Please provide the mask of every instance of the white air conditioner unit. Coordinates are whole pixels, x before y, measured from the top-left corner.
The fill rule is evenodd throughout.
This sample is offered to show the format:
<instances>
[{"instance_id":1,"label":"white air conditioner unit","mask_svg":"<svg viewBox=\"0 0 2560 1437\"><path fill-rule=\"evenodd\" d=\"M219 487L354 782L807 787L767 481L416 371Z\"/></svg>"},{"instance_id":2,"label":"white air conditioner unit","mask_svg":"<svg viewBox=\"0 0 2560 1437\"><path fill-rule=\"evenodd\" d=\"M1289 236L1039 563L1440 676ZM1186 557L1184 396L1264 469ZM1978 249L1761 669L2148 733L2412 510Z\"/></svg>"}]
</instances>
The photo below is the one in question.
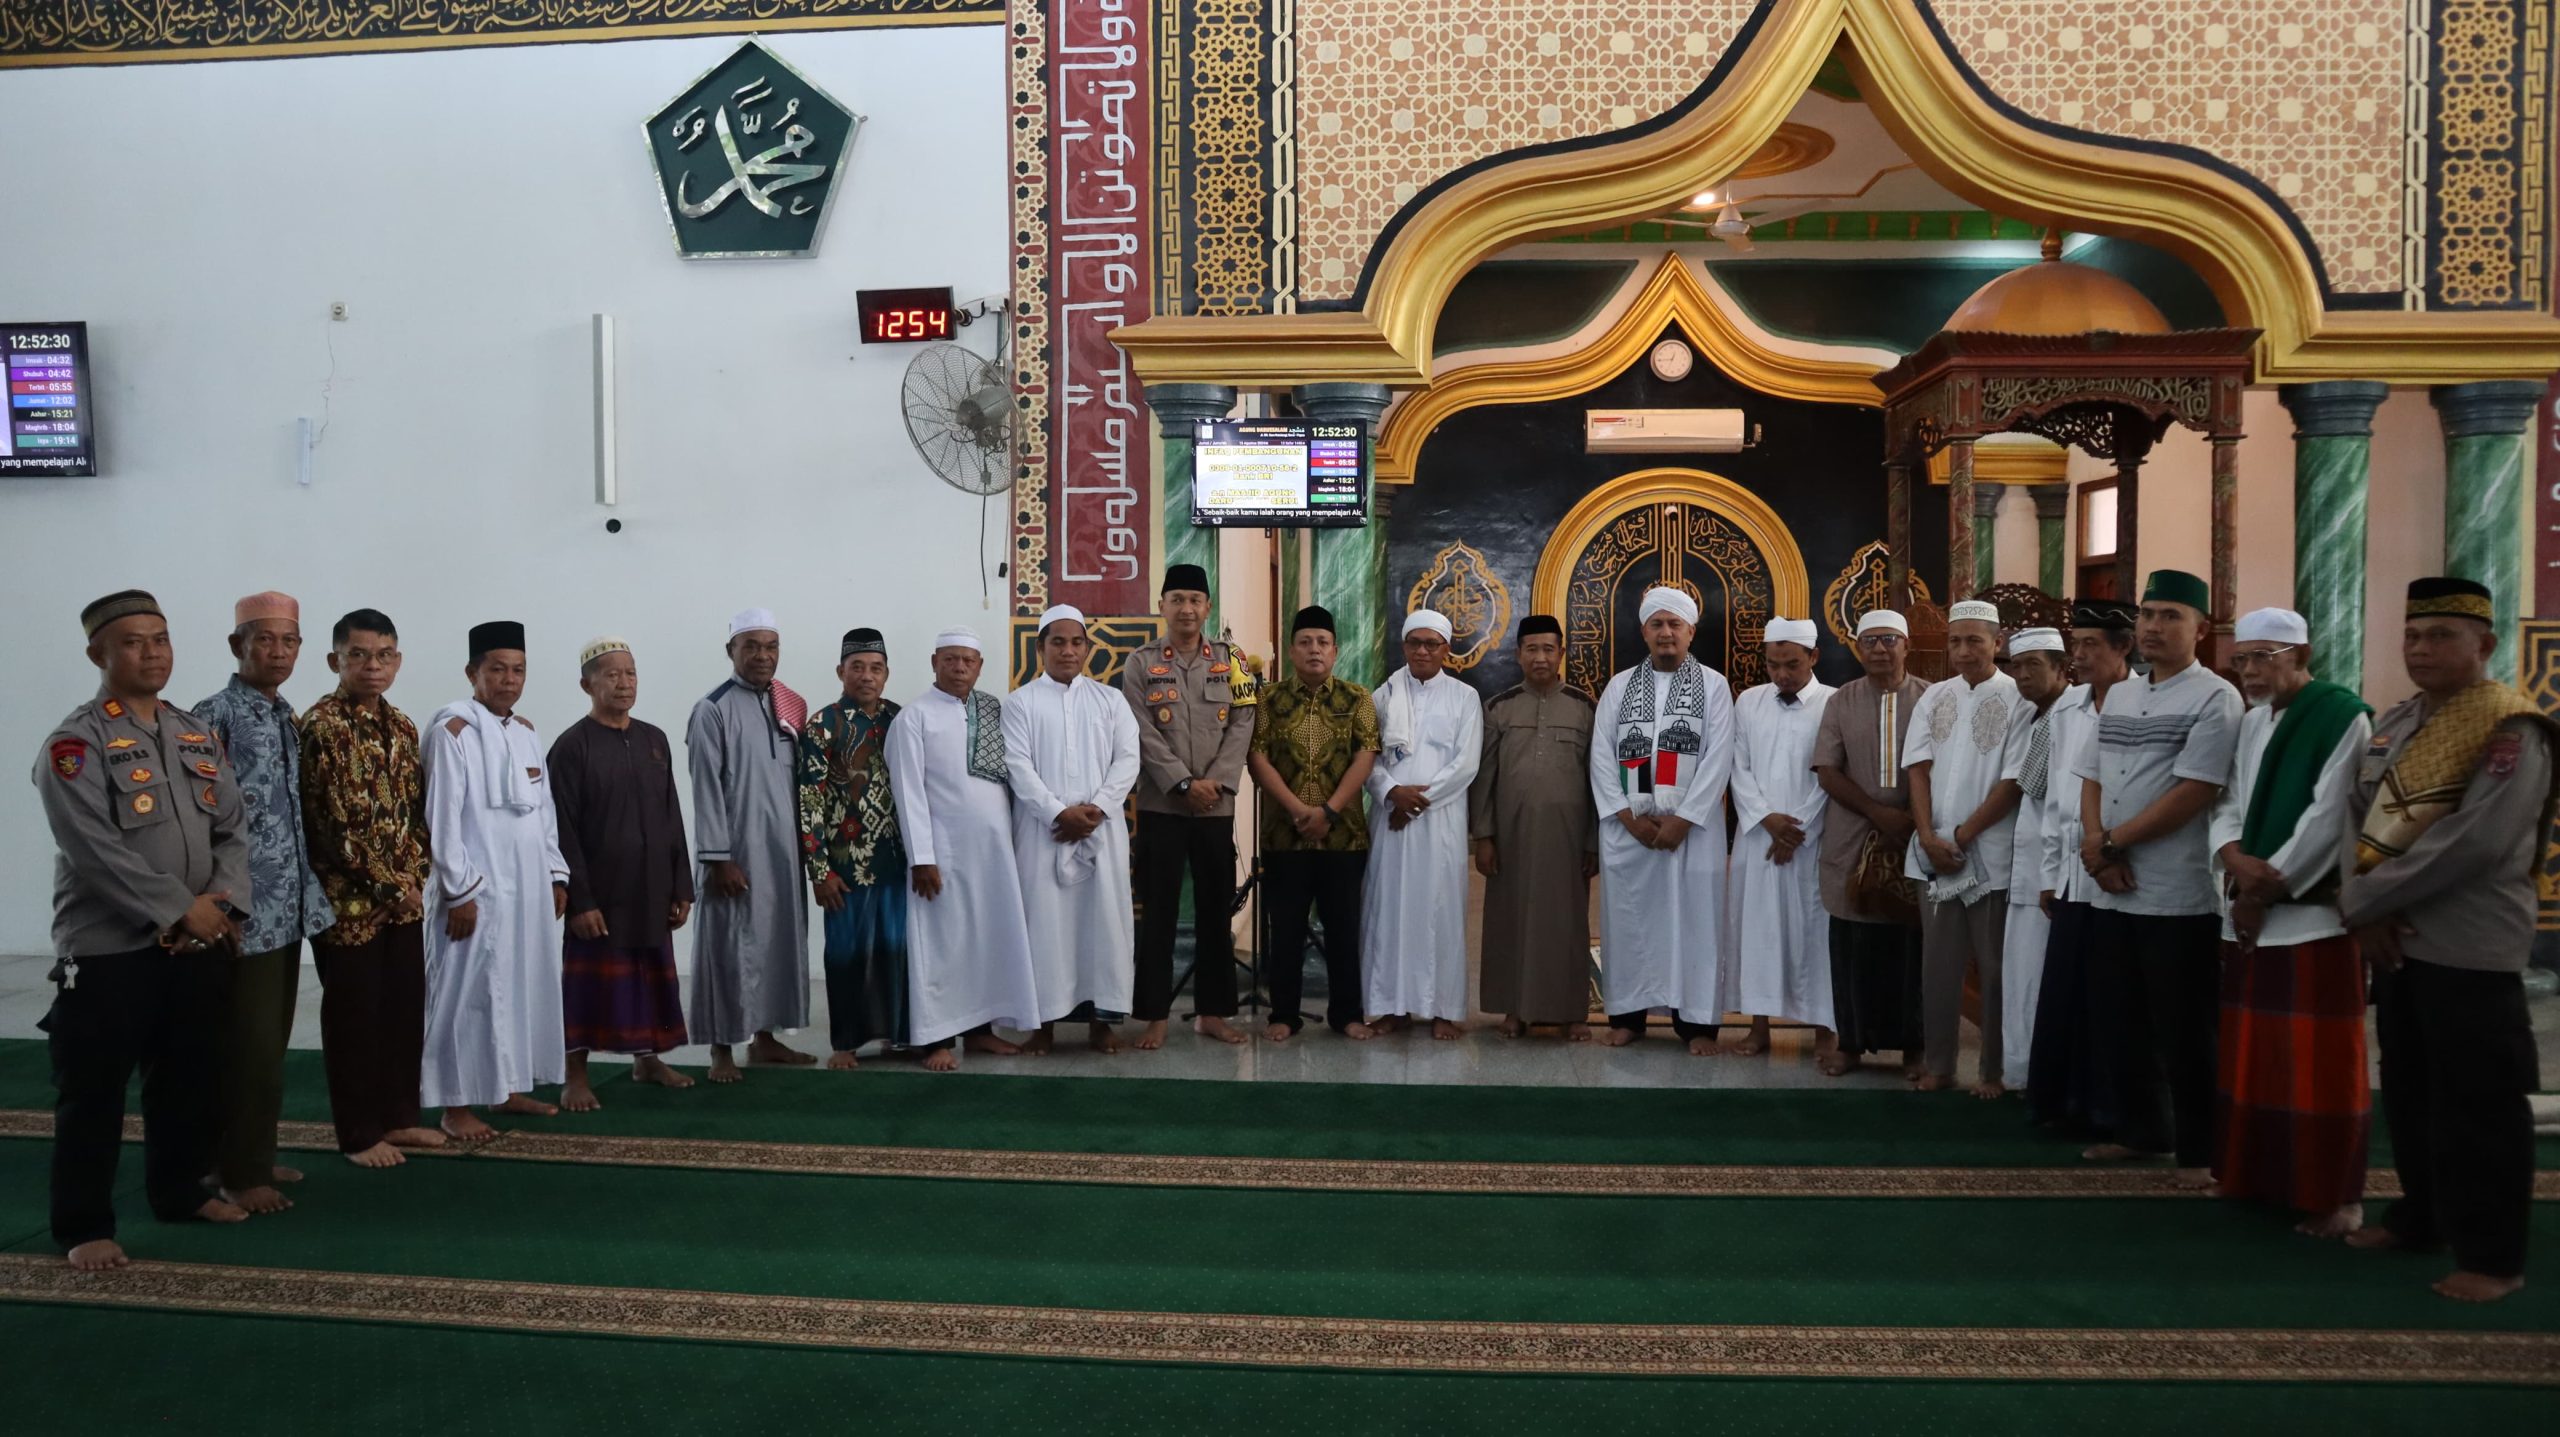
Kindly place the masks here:
<instances>
[{"instance_id":1,"label":"white air conditioner unit","mask_svg":"<svg viewBox=\"0 0 2560 1437\"><path fill-rule=\"evenodd\" d=\"M1586 453L1737 453L1747 447L1745 414L1740 409L1639 409L1586 411Z\"/></svg>"}]
</instances>

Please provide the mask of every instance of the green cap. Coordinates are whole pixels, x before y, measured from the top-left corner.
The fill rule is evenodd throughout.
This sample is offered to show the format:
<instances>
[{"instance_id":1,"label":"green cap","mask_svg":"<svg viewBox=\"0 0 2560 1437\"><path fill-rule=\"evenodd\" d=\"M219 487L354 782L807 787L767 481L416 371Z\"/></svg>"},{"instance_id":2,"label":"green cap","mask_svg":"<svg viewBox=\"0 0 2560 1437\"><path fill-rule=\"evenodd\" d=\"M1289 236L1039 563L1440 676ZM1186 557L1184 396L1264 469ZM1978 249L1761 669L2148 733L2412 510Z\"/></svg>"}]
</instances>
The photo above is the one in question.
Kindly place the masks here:
<instances>
[{"instance_id":1,"label":"green cap","mask_svg":"<svg viewBox=\"0 0 2560 1437\"><path fill-rule=\"evenodd\" d=\"M2149 576L2142 595L2142 602L2173 602L2185 605L2197 611L2199 615L2209 615L2212 610L2210 587L2205 580L2191 573L2172 569L2156 570Z\"/></svg>"}]
</instances>

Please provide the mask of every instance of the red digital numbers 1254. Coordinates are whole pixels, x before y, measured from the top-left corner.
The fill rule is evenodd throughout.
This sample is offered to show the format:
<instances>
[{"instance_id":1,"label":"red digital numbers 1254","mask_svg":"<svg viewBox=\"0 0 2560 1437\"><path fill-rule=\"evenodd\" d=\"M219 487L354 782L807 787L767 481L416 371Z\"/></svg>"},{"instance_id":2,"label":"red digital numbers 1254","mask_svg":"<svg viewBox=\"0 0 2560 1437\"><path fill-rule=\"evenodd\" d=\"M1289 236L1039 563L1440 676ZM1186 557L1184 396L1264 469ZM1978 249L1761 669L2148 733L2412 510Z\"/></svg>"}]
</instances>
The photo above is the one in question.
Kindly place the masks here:
<instances>
[{"instance_id":1,"label":"red digital numbers 1254","mask_svg":"<svg viewBox=\"0 0 2560 1437\"><path fill-rule=\"evenodd\" d=\"M857 291L861 343L905 343L951 339L955 328L955 314L951 287Z\"/></svg>"}]
</instances>

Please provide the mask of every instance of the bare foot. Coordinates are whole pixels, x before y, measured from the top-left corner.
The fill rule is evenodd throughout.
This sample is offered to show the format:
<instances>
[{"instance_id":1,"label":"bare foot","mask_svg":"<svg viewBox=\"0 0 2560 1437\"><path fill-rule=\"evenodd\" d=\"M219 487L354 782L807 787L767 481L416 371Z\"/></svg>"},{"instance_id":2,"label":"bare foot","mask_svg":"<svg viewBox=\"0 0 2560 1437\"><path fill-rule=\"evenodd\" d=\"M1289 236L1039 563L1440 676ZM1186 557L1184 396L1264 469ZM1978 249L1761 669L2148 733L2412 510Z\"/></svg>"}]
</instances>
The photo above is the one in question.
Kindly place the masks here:
<instances>
[{"instance_id":1,"label":"bare foot","mask_svg":"<svg viewBox=\"0 0 2560 1437\"><path fill-rule=\"evenodd\" d=\"M2345 1236L2344 1243L2348 1248L2360 1250L2391 1250L2403 1246L2400 1237L2386 1226L2375 1225L2361 1227Z\"/></svg>"},{"instance_id":2,"label":"bare foot","mask_svg":"<svg viewBox=\"0 0 2560 1437\"><path fill-rule=\"evenodd\" d=\"M964 1039L968 1051L997 1056L1011 1056L1021 1054L1024 1050L1022 1046L998 1036L991 1031L970 1035Z\"/></svg>"},{"instance_id":3,"label":"bare foot","mask_svg":"<svg viewBox=\"0 0 2560 1437\"><path fill-rule=\"evenodd\" d=\"M1723 1049L1718 1039L1709 1035L1702 1034L1690 1039L1687 1044L1688 1055L1699 1057L1709 1057L1722 1055Z\"/></svg>"},{"instance_id":4,"label":"bare foot","mask_svg":"<svg viewBox=\"0 0 2560 1437\"><path fill-rule=\"evenodd\" d=\"M131 1261L118 1243L107 1238L76 1245L67 1254L68 1265L78 1271L101 1271L127 1267Z\"/></svg>"},{"instance_id":5,"label":"bare foot","mask_svg":"<svg viewBox=\"0 0 2560 1437\"><path fill-rule=\"evenodd\" d=\"M218 1198L209 1198L193 1213L197 1219L209 1222L229 1224L247 1221L250 1215L248 1211L228 1201Z\"/></svg>"},{"instance_id":6,"label":"bare foot","mask_svg":"<svg viewBox=\"0 0 2560 1437\"><path fill-rule=\"evenodd\" d=\"M1246 1040L1246 1035L1238 1031L1223 1017L1203 1015L1195 1018L1193 1026L1196 1034L1230 1044L1243 1044Z\"/></svg>"},{"instance_id":7,"label":"bare foot","mask_svg":"<svg viewBox=\"0 0 2560 1437\"><path fill-rule=\"evenodd\" d=\"M1623 1047L1636 1041L1640 1035L1639 1030L1624 1028L1610 1027L1601 1035L1599 1040L1603 1045L1613 1047Z\"/></svg>"},{"instance_id":8,"label":"bare foot","mask_svg":"<svg viewBox=\"0 0 2560 1437\"><path fill-rule=\"evenodd\" d=\"M1564 1036L1566 1042L1590 1042L1593 1037L1591 1026L1583 1021L1567 1025Z\"/></svg>"},{"instance_id":9,"label":"bare foot","mask_svg":"<svg viewBox=\"0 0 2560 1437\"><path fill-rule=\"evenodd\" d=\"M2432 1286L2441 1295L2463 1302L2486 1303L2503 1299L2524 1287L2523 1277L2496 1278L2458 1270Z\"/></svg>"},{"instance_id":10,"label":"bare foot","mask_svg":"<svg viewBox=\"0 0 2560 1437\"><path fill-rule=\"evenodd\" d=\"M859 1063L856 1055L853 1051L839 1050L831 1052L824 1067L833 1071L850 1071L859 1068Z\"/></svg>"},{"instance_id":11,"label":"bare foot","mask_svg":"<svg viewBox=\"0 0 2560 1437\"><path fill-rule=\"evenodd\" d=\"M1498 1025L1496 1030L1499 1036L1508 1039L1514 1039L1526 1036L1530 1030L1530 1025L1516 1015L1506 1015Z\"/></svg>"},{"instance_id":12,"label":"bare foot","mask_svg":"<svg viewBox=\"0 0 2560 1437\"><path fill-rule=\"evenodd\" d=\"M452 1107L444 1110L442 1129L455 1140L470 1145L485 1143L498 1136L498 1131L465 1107Z\"/></svg>"},{"instance_id":13,"label":"bare foot","mask_svg":"<svg viewBox=\"0 0 2560 1437\"><path fill-rule=\"evenodd\" d=\"M1824 1076L1837 1077L1847 1074L1860 1066L1860 1061L1857 1055L1841 1052L1835 1048L1831 1052L1817 1054L1816 1067Z\"/></svg>"},{"instance_id":14,"label":"bare foot","mask_svg":"<svg viewBox=\"0 0 2560 1437\"><path fill-rule=\"evenodd\" d=\"M1266 1041L1275 1044L1282 1044L1290 1041L1295 1032L1287 1025L1276 1021L1268 1024L1263 1035Z\"/></svg>"},{"instance_id":15,"label":"bare foot","mask_svg":"<svg viewBox=\"0 0 2560 1437\"><path fill-rule=\"evenodd\" d=\"M261 1185L236 1190L220 1189L221 1197L249 1214L268 1214L279 1213L294 1206L276 1187Z\"/></svg>"},{"instance_id":16,"label":"bare foot","mask_svg":"<svg viewBox=\"0 0 2560 1437\"><path fill-rule=\"evenodd\" d=\"M2182 1168L2174 1169L2171 1180L2172 1187L2187 1191L2206 1191L2214 1188L2215 1184L2210 1168Z\"/></svg>"},{"instance_id":17,"label":"bare foot","mask_svg":"<svg viewBox=\"0 0 2560 1437\"><path fill-rule=\"evenodd\" d=\"M711 1061L707 1076L709 1081L716 1084L736 1083L742 1081L744 1074L734 1059L732 1049L727 1045L713 1045L711 1049Z\"/></svg>"},{"instance_id":18,"label":"bare foot","mask_svg":"<svg viewBox=\"0 0 2560 1437\"><path fill-rule=\"evenodd\" d=\"M1133 1046L1140 1051L1159 1051L1164 1045L1168 1024L1166 1020L1159 1019L1147 1022L1133 1041Z\"/></svg>"},{"instance_id":19,"label":"bare foot","mask_svg":"<svg viewBox=\"0 0 2560 1437\"><path fill-rule=\"evenodd\" d=\"M922 1066L926 1071L939 1072L947 1072L956 1070L959 1064L957 1050L947 1046L931 1050L924 1059Z\"/></svg>"},{"instance_id":20,"label":"bare foot","mask_svg":"<svg viewBox=\"0 0 2560 1437\"><path fill-rule=\"evenodd\" d=\"M1436 1041L1449 1041L1463 1037L1464 1029L1460 1024L1444 1019L1433 1019L1432 1036Z\"/></svg>"},{"instance_id":21,"label":"bare foot","mask_svg":"<svg viewBox=\"0 0 2560 1437\"><path fill-rule=\"evenodd\" d=\"M1920 1059L1906 1056L1901 1075L1907 1083L1917 1084L1927 1073L1926 1063Z\"/></svg>"},{"instance_id":22,"label":"bare foot","mask_svg":"<svg viewBox=\"0 0 2560 1437\"><path fill-rule=\"evenodd\" d=\"M393 1130L385 1135L383 1142L397 1148L435 1149L447 1146L449 1140L444 1132L436 1128L420 1127L407 1127Z\"/></svg>"},{"instance_id":23,"label":"bare foot","mask_svg":"<svg viewBox=\"0 0 2560 1437\"><path fill-rule=\"evenodd\" d=\"M750 1064L792 1066L806 1066L815 1064L815 1055L801 1052L786 1045L768 1032L759 1032L748 1046L747 1060Z\"/></svg>"},{"instance_id":24,"label":"bare foot","mask_svg":"<svg viewBox=\"0 0 2560 1437\"><path fill-rule=\"evenodd\" d=\"M1122 1049L1115 1025L1097 1021L1089 1024L1089 1047L1094 1051L1108 1055L1116 1054ZM1238 1035L1237 1041L1242 1042L1242 1035Z\"/></svg>"},{"instance_id":25,"label":"bare foot","mask_svg":"<svg viewBox=\"0 0 2560 1437\"><path fill-rule=\"evenodd\" d=\"M581 1078L574 1078L564 1085L561 1107L570 1112L587 1112L600 1110L603 1106L588 1082Z\"/></svg>"},{"instance_id":26,"label":"bare foot","mask_svg":"<svg viewBox=\"0 0 2560 1437\"><path fill-rule=\"evenodd\" d=\"M271 1167L272 1181L277 1184L288 1184L303 1181L306 1175L302 1170L278 1164Z\"/></svg>"},{"instance_id":27,"label":"bare foot","mask_svg":"<svg viewBox=\"0 0 2560 1437\"><path fill-rule=\"evenodd\" d=\"M394 1145L386 1139L360 1151L344 1154L349 1161L361 1167L381 1169L405 1164L405 1155Z\"/></svg>"},{"instance_id":28,"label":"bare foot","mask_svg":"<svg viewBox=\"0 0 2560 1437\"><path fill-rule=\"evenodd\" d=\"M497 1106L497 1111L535 1116L556 1116L560 1110L556 1105L533 1098L530 1094L512 1094L505 1102Z\"/></svg>"},{"instance_id":29,"label":"bare foot","mask_svg":"<svg viewBox=\"0 0 2560 1437\"><path fill-rule=\"evenodd\" d=\"M1727 1047L1727 1051L1738 1056L1757 1056L1769 1051L1771 1044L1771 1031L1769 1022L1764 1018L1756 1018L1746 1036Z\"/></svg>"},{"instance_id":30,"label":"bare foot","mask_svg":"<svg viewBox=\"0 0 2560 1437\"><path fill-rule=\"evenodd\" d=\"M1405 1015L1389 1015L1370 1019L1367 1025L1375 1032L1381 1034L1401 1033L1409 1029L1411 1025L1409 1017Z\"/></svg>"},{"instance_id":31,"label":"bare foot","mask_svg":"<svg viewBox=\"0 0 2560 1437\"><path fill-rule=\"evenodd\" d=\"M2295 1231L2305 1235L2324 1239L2350 1236L2362 1228L2362 1203L2348 1203L2323 1214L2314 1215L2297 1225Z\"/></svg>"},{"instance_id":32,"label":"bare foot","mask_svg":"<svg viewBox=\"0 0 2560 1437\"><path fill-rule=\"evenodd\" d=\"M1912 1086L1917 1091L1926 1093L1944 1091L1957 1086L1953 1077L1945 1077L1932 1073L1922 1075Z\"/></svg>"},{"instance_id":33,"label":"bare foot","mask_svg":"<svg viewBox=\"0 0 2560 1437\"><path fill-rule=\"evenodd\" d=\"M695 1079L673 1068L654 1055L643 1055L634 1060L631 1082L658 1085L671 1089L682 1089L692 1087Z\"/></svg>"},{"instance_id":34,"label":"bare foot","mask_svg":"<svg viewBox=\"0 0 2560 1437\"><path fill-rule=\"evenodd\" d=\"M1343 1036L1352 1040L1367 1041L1380 1036L1381 1029L1364 1021L1354 1021L1347 1024L1340 1030Z\"/></svg>"},{"instance_id":35,"label":"bare foot","mask_svg":"<svg viewBox=\"0 0 2560 1437\"><path fill-rule=\"evenodd\" d=\"M1971 1090L1972 1096L1982 1100L1997 1100L2006 1094L2007 1090L2003 1083L1997 1080L1984 1080L1975 1084Z\"/></svg>"},{"instance_id":36,"label":"bare foot","mask_svg":"<svg viewBox=\"0 0 2560 1437\"><path fill-rule=\"evenodd\" d=\"M1028 1036L1018 1049L1022 1054L1033 1056L1048 1056L1053 1050L1053 1036L1051 1028L1044 1024L1040 1029Z\"/></svg>"}]
</instances>

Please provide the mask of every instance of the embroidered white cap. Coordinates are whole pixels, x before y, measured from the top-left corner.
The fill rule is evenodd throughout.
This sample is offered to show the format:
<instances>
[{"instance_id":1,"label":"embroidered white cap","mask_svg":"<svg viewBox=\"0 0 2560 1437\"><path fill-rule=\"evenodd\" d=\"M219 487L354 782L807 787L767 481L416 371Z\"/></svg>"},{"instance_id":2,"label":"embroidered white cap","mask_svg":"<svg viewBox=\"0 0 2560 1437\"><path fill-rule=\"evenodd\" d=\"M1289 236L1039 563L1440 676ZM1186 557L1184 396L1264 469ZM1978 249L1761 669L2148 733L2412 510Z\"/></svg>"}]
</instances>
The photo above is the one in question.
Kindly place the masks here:
<instances>
[{"instance_id":1,"label":"embroidered white cap","mask_svg":"<svg viewBox=\"0 0 2560 1437\"><path fill-rule=\"evenodd\" d=\"M772 610L758 607L745 609L733 614L729 622L729 634L733 637L739 633L759 630L778 633L778 624Z\"/></svg>"},{"instance_id":2,"label":"embroidered white cap","mask_svg":"<svg viewBox=\"0 0 2560 1437\"><path fill-rule=\"evenodd\" d=\"M1985 622L1998 626L2001 617L1995 604L1981 600L1969 599L1954 603L1948 611L1949 623L1970 621Z\"/></svg>"},{"instance_id":3,"label":"embroidered white cap","mask_svg":"<svg viewBox=\"0 0 2560 1437\"><path fill-rule=\"evenodd\" d=\"M2301 614L2284 608L2268 607L2253 611L2241 617L2235 624L2234 641L2270 641L2282 644L2304 645L2310 642L2306 619Z\"/></svg>"},{"instance_id":4,"label":"embroidered white cap","mask_svg":"<svg viewBox=\"0 0 2560 1437\"><path fill-rule=\"evenodd\" d=\"M1873 632L1887 631L1909 637L1909 624L1900 613L1884 609L1866 611L1859 619L1856 632L1861 637Z\"/></svg>"},{"instance_id":5,"label":"embroidered white cap","mask_svg":"<svg viewBox=\"0 0 2560 1437\"><path fill-rule=\"evenodd\" d=\"M965 627L955 627L941 631L934 640L934 648L938 651L945 648L963 648L983 654L983 647L978 637L972 629Z\"/></svg>"},{"instance_id":6,"label":"embroidered white cap","mask_svg":"<svg viewBox=\"0 0 2560 1437\"><path fill-rule=\"evenodd\" d=\"M2047 627L2021 629L2011 636L2008 647L2012 657L2032 652L2063 652L2066 647L2058 630Z\"/></svg>"}]
</instances>

